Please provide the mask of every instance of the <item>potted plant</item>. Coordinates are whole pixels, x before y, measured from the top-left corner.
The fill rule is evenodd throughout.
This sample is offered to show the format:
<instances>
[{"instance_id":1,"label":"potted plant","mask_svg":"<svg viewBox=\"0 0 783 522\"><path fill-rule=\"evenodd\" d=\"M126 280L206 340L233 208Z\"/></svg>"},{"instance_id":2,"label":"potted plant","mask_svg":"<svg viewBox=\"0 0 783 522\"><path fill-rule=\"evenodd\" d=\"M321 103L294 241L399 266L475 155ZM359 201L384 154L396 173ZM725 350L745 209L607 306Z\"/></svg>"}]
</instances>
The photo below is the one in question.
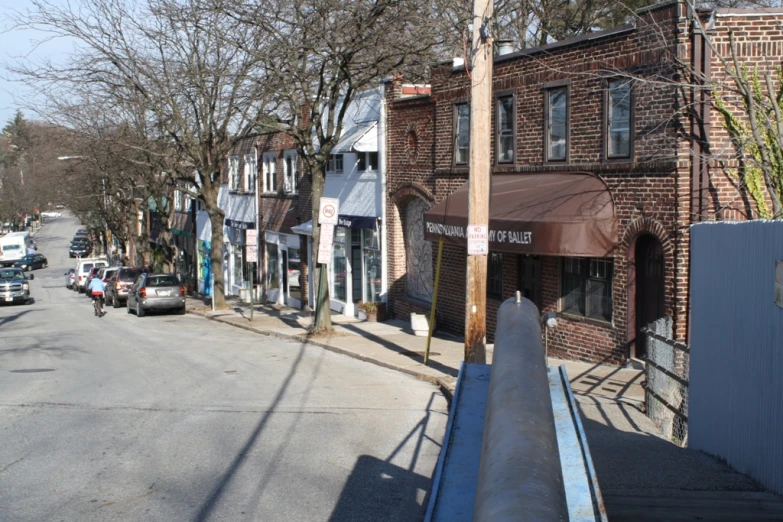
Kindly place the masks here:
<instances>
[{"instance_id":1,"label":"potted plant","mask_svg":"<svg viewBox=\"0 0 783 522\"><path fill-rule=\"evenodd\" d=\"M377 303L373 302L360 302L357 307L361 312L365 314L367 321L371 322L375 322L378 320L377 316L378 312L378 308Z\"/></svg>"}]
</instances>

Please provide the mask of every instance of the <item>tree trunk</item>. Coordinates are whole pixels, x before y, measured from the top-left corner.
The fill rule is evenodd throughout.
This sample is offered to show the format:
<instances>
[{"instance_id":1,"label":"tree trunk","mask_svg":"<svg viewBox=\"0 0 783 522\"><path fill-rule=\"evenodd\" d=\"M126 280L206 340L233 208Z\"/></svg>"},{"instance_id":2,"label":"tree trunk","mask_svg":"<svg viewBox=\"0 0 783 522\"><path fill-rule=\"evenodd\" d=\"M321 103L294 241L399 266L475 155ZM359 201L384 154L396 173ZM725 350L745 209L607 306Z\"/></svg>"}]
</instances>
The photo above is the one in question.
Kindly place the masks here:
<instances>
[{"instance_id":1,"label":"tree trunk","mask_svg":"<svg viewBox=\"0 0 783 522\"><path fill-rule=\"evenodd\" d=\"M226 307L223 273L223 212L216 209L209 212L212 231L211 236L211 247L210 251L211 265L211 271L214 282L212 292L212 297L216 309L221 309Z\"/></svg>"},{"instance_id":2,"label":"tree trunk","mask_svg":"<svg viewBox=\"0 0 783 522\"><path fill-rule=\"evenodd\" d=\"M204 207L209 216L211 225L211 237L210 260L212 277L214 282L212 294L212 298L216 309L226 308L225 294L224 290L225 286L223 276L223 229L225 213L218 206L218 197L220 184L217 180L215 183L204 187L202 191ZM209 281L204 282L208 285Z\"/></svg>"},{"instance_id":3,"label":"tree trunk","mask_svg":"<svg viewBox=\"0 0 783 522\"><path fill-rule=\"evenodd\" d=\"M312 172L312 195L313 249L314 279L317 283L315 290L315 306L316 304L314 331L319 332L330 332L332 328L328 279L328 266L317 262L320 236L320 226L318 222L320 207L320 200L322 196L325 182L325 175L322 165L316 165Z\"/></svg>"}]
</instances>

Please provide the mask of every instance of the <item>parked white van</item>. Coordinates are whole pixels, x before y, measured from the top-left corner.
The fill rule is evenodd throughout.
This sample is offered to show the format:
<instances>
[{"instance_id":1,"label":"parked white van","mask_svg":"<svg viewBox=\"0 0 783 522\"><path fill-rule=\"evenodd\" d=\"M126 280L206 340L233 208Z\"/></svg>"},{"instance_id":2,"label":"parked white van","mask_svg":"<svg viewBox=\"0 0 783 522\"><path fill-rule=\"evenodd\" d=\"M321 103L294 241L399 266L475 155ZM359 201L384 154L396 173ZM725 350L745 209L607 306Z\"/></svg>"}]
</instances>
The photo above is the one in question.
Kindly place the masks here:
<instances>
[{"instance_id":1,"label":"parked white van","mask_svg":"<svg viewBox=\"0 0 783 522\"><path fill-rule=\"evenodd\" d=\"M14 232L7 234L0 239L0 265L8 267L11 266L27 254L27 246L29 242L29 231L22 231L20 232Z\"/></svg>"},{"instance_id":2,"label":"parked white van","mask_svg":"<svg viewBox=\"0 0 783 522\"><path fill-rule=\"evenodd\" d=\"M92 258L80 258L77 263L74 275L75 276L74 283L74 289L80 293L84 293L86 289L85 286L87 277L92 268L110 266L105 256L100 257Z\"/></svg>"}]
</instances>

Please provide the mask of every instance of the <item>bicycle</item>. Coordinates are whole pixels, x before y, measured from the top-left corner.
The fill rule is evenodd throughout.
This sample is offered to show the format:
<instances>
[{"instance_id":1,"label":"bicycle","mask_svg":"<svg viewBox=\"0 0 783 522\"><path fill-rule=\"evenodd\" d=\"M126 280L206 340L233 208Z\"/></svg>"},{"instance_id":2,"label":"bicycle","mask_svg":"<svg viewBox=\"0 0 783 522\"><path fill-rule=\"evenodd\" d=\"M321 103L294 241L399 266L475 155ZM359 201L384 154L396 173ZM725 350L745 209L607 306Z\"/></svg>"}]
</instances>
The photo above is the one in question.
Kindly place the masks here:
<instances>
[{"instance_id":1,"label":"bicycle","mask_svg":"<svg viewBox=\"0 0 783 522\"><path fill-rule=\"evenodd\" d=\"M93 299L94 315L100 318L104 316L105 312L103 309L103 294L93 294Z\"/></svg>"}]
</instances>

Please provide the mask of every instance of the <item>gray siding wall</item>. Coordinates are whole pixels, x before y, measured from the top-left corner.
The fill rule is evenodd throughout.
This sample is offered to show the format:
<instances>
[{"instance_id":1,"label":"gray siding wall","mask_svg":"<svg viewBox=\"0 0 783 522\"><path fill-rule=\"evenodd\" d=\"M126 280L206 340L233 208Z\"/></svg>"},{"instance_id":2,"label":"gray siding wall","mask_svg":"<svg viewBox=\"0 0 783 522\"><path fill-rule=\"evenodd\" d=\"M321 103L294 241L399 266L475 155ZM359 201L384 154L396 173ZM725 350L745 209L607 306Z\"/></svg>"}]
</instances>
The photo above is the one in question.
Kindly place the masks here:
<instances>
[{"instance_id":1,"label":"gray siding wall","mask_svg":"<svg viewBox=\"0 0 783 522\"><path fill-rule=\"evenodd\" d=\"M689 446L723 458L735 469L748 474L773 491L783 494L783 310L774 302L775 262L783 259L783 222L753 221L754 222L698 224L691 227L691 333Z\"/></svg>"}]
</instances>

